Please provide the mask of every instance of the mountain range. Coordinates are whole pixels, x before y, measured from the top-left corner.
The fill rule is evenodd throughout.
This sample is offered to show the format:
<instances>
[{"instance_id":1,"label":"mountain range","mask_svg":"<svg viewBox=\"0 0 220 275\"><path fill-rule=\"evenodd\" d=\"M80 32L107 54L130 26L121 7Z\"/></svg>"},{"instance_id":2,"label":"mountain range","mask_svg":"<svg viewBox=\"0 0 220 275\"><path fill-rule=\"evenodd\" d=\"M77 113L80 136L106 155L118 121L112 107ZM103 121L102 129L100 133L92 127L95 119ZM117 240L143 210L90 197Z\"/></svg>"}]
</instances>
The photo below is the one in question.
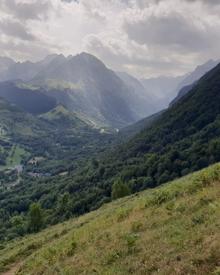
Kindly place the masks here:
<instances>
[{"instance_id":1,"label":"mountain range","mask_svg":"<svg viewBox=\"0 0 220 275\"><path fill-rule=\"evenodd\" d=\"M141 85L133 79L133 84L131 85L124 81L122 76L120 77L114 72L106 67L102 62L95 57L87 53L83 53L76 56L51 55L42 61L35 63L28 62L20 63L13 63L7 66L7 69L0 74L0 79L7 81L7 92L5 89L6 84L4 82L2 89L0 86L0 95L8 100L33 113L42 113L44 110L34 110L35 106L30 101L21 103L16 96L19 94L24 94L29 90L29 97L34 97L33 101L37 99L42 101L37 106L45 104L45 108L49 110L49 104L54 105L54 99L57 104L62 104L69 110L79 114L85 117L93 123L95 127L111 127L120 128L153 113L155 109L150 98ZM8 91L10 85L10 96Z\"/></svg>"},{"instance_id":2,"label":"mountain range","mask_svg":"<svg viewBox=\"0 0 220 275\"><path fill-rule=\"evenodd\" d=\"M198 67L190 75L171 78L167 77L140 80L124 72L115 72L109 69L96 57L86 53L82 53L78 55L66 57L62 55L53 54L38 62L16 62L9 58L1 57L0 62L1 67L0 72L0 96L12 103L17 105L21 109L33 114L41 114L49 111L59 104L61 104L71 112L77 113L81 117L90 122L96 128L122 128L159 111L167 107L180 90L180 93L174 101L178 100L186 91L185 87L193 84L209 70L217 65L217 61L210 61Z\"/></svg>"},{"instance_id":3,"label":"mountain range","mask_svg":"<svg viewBox=\"0 0 220 275\"><path fill-rule=\"evenodd\" d=\"M167 108L171 104L177 101L188 92L197 81L209 71L219 64L219 60L213 61L215 60L209 60L203 64L196 67L195 70L185 75L174 77L165 77L163 76L154 78L144 79L140 80L146 90L150 91L152 95L156 95L156 100L154 100L157 110L161 110Z\"/></svg>"}]
</instances>

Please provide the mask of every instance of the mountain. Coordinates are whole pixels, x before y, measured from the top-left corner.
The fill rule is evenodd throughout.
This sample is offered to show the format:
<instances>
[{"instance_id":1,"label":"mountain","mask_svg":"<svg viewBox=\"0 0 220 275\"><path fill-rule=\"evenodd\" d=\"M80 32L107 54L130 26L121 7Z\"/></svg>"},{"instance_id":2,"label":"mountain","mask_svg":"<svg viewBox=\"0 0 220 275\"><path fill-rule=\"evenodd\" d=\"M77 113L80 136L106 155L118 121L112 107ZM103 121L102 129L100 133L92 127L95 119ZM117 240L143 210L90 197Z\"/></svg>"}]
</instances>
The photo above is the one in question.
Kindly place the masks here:
<instances>
[{"instance_id":1,"label":"mountain","mask_svg":"<svg viewBox=\"0 0 220 275\"><path fill-rule=\"evenodd\" d=\"M40 114L46 112L50 110L56 106L56 100L53 98L48 96L38 89L33 89L27 85L26 85L21 82L11 82L7 81L9 82L0 82L0 97L1 97L14 104L21 109L32 114Z\"/></svg>"},{"instance_id":2,"label":"mountain","mask_svg":"<svg viewBox=\"0 0 220 275\"><path fill-rule=\"evenodd\" d=\"M153 112L153 108L145 96L143 103L143 91L138 95L138 91L134 93L134 88L127 85L112 71L105 66L102 62L95 57L87 53L83 53L76 56L70 56L66 58L62 55L58 56L43 70L30 81L31 85L43 87L48 90L47 94L55 98L60 103L67 107L71 111L86 115L88 117L96 124L105 125L118 128L136 121L141 118Z\"/></svg>"},{"instance_id":3,"label":"mountain","mask_svg":"<svg viewBox=\"0 0 220 275\"><path fill-rule=\"evenodd\" d=\"M180 90L176 97L170 102L169 106L171 106L178 102L178 101L190 92L196 84L196 82L190 85L185 86L181 89Z\"/></svg>"},{"instance_id":4,"label":"mountain","mask_svg":"<svg viewBox=\"0 0 220 275\"><path fill-rule=\"evenodd\" d=\"M177 88L177 90L179 90L184 87L192 84L197 81L208 72L218 65L219 61L210 60L205 63L201 65L197 66L193 72L189 74L188 75L183 81L181 81Z\"/></svg>"},{"instance_id":5,"label":"mountain","mask_svg":"<svg viewBox=\"0 0 220 275\"><path fill-rule=\"evenodd\" d=\"M215 67L220 61L216 61L210 60L205 63L201 65L196 67L194 71L186 75L175 77L164 77L164 76L153 78L145 79L141 79L141 82L147 91L151 93L158 110L166 109L170 103L171 105L179 99L188 92L194 83L196 82L209 71Z\"/></svg>"},{"instance_id":6,"label":"mountain","mask_svg":"<svg viewBox=\"0 0 220 275\"><path fill-rule=\"evenodd\" d=\"M76 113L71 112L62 105L57 105L57 106L46 113L42 114L38 117L49 122L55 125L59 125L59 128L63 129L64 128L69 130L71 129L77 133L75 134L80 134L80 131L82 131L82 129L86 129L93 128L93 124L86 120L83 120L83 118L78 116L78 114Z\"/></svg>"},{"instance_id":7,"label":"mountain","mask_svg":"<svg viewBox=\"0 0 220 275\"><path fill-rule=\"evenodd\" d=\"M138 79L125 72L117 72L117 74L127 86L129 91L131 91L129 95L131 103L132 102L135 109L139 109L139 113L140 112L142 117L145 117L158 111L156 107L157 103L155 102L155 98L149 93Z\"/></svg>"},{"instance_id":8,"label":"mountain","mask_svg":"<svg viewBox=\"0 0 220 275\"><path fill-rule=\"evenodd\" d=\"M45 97L45 104L50 98L63 105L72 112L75 112L91 121L95 127L103 127L120 128L133 123L155 112L156 110L152 98L144 90L141 84L135 78L121 73L120 77L116 73L109 69L96 57L86 53L83 53L75 56L51 55L43 60L35 63L28 61L23 63L19 62L13 64L7 70L0 74L0 80L10 82L15 80L21 84L15 86L19 94L25 94L27 89L31 90L31 95L39 93L42 98L42 93L47 96L47 101ZM11 101L11 96L6 97L4 92L3 96L8 100L15 103L17 102Z\"/></svg>"},{"instance_id":9,"label":"mountain","mask_svg":"<svg viewBox=\"0 0 220 275\"><path fill-rule=\"evenodd\" d=\"M15 64L15 63L11 58L5 57L0 56L0 75L4 73L4 72L8 70L8 68L12 67L11 66Z\"/></svg>"},{"instance_id":10,"label":"mountain","mask_svg":"<svg viewBox=\"0 0 220 275\"><path fill-rule=\"evenodd\" d=\"M164 110L161 111L156 113L137 122L124 128L120 129L119 133L120 134L118 135L122 137L123 141L125 137L127 139L132 137L139 133L143 130L149 128L155 121L159 119L161 115L166 111Z\"/></svg>"},{"instance_id":11,"label":"mountain","mask_svg":"<svg viewBox=\"0 0 220 275\"><path fill-rule=\"evenodd\" d=\"M171 105L176 102L189 92L193 86L198 80L208 72L219 64L219 60L215 61L214 60L210 60L205 63L197 67L196 68L196 69L180 82L176 89L176 92L178 92L176 97L171 103Z\"/></svg>"},{"instance_id":12,"label":"mountain","mask_svg":"<svg viewBox=\"0 0 220 275\"><path fill-rule=\"evenodd\" d=\"M219 254L220 234L219 230L220 210L220 165L218 164L204 170L167 184L153 190L149 190L107 204L98 210L67 222L52 226L39 233L35 234L3 244L0 251L0 273L5 274L111 274L125 275L130 274L168 274L172 275L181 274L197 275L206 274L219 274ZM21 232L26 222L16 217L10 221L17 225L16 230ZM66 195L60 208L67 212L68 206L68 197Z\"/></svg>"},{"instance_id":13,"label":"mountain","mask_svg":"<svg viewBox=\"0 0 220 275\"><path fill-rule=\"evenodd\" d=\"M185 77L185 74L184 76L172 77L168 77L164 76L153 78L146 79L142 79L140 80L145 89L151 94L151 97L153 97L158 111L163 109L167 107L172 99L177 95L177 88L180 83Z\"/></svg>"},{"instance_id":14,"label":"mountain","mask_svg":"<svg viewBox=\"0 0 220 275\"><path fill-rule=\"evenodd\" d=\"M0 69L0 81L8 81L15 80L20 79L18 80L28 81L32 79L33 77L47 66L48 66L51 61L58 56L54 54L48 56L44 59L38 62L32 62L28 61L22 62L16 62L12 60L10 60L9 66L5 67L5 69L4 70ZM0 58L0 67L2 68L1 60Z\"/></svg>"}]
</instances>

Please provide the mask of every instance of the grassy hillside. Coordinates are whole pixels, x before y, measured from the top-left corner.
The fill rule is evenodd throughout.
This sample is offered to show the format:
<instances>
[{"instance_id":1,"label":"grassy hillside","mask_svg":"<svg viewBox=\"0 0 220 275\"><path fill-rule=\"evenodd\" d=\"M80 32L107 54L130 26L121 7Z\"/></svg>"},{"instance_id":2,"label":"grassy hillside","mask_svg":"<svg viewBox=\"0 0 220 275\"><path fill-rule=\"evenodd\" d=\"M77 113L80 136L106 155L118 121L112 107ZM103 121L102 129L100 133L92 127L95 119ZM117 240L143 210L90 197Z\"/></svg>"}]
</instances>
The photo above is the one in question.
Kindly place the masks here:
<instances>
[{"instance_id":1,"label":"grassy hillside","mask_svg":"<svg viewBox=\"0 0 220 275\"><path fill-rule=\"evenodd\" d=\"M49 228L35 235L30 235L22 239L13 241L0 249L0 271L4 274L59 274L170 274L213 274L218 275L220 271L220 163L206 169L162 186L153 190L149 190L105 205L98 210L61 224Z\"/></svg>"}]
</instances>

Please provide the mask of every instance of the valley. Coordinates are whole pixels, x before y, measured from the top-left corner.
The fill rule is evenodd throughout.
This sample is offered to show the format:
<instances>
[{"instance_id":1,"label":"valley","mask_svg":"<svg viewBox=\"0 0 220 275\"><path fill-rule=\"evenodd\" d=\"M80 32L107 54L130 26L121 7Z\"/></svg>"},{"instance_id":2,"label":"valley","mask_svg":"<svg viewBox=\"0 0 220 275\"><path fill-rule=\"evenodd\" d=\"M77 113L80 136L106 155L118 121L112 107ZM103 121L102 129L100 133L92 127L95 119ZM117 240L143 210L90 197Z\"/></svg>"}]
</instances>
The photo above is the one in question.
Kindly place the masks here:
<instances>
[{"instance_id":1,"label":"valley","mask_svg":"<svg viewBox=\"0 0 220 275\"><path fill-rule=\"evenodd\" d=\"M220 54L220 0L185 0L0 0L0 275L216 275L220 275Z\"/></svg>"},{"instance_id":2,"label":"valley","mask_svg":"<svg viewBox=\"0 0 220 275\"><path fill-rule=\"evenodd\" d=\"M75 57L53 56L44 64L48 65L53 63L53 68L42 72L33 70L32 79L25 79L18 81L10 80L0 83L0 221L0 268L3 272L18 265L19 274L38 274L45 259L48 267L47 274L69 274L67 266L74 264L76 274L80 274L84 268L89 275L90 267L82 263L78 266L75 262L75 250L89 242L89 238L81 241L81 234L92 234L96 222L101 225L100 232L106 231L110 221L114 221L111 230L118 236L118 223L123 227L124 236L111 241L113 246L107 244L106 254L99 264L97 251L87 245L85 246L94 253L90 261L87 254L80 252L76 258L82 260L84 256L91 265L98 264L94 268L98 273L125 274L146 268L149 274L160 269L164 262L155 263L153 257L149 265L140 265L140 251L145 251L143 257L150 259L140 242L155 241L155 256L158 252L159 246L155 239L158 233L153 230L157 212L164 215L168 219L159 218L160 222L168 224L167 231L170 235L169 243L163 234L159 242L165 243L164 252L170 255L184 254L181 245L188 243L190 236L186 234L186 239L173 239L172 234L180 234L178 224L168 218L172 209L177 207L178 201L193 201L188 211L193 211L194 200L197 205L202 198L201 186L204 176L208 183L204 187L209 192L214 204L218 205L218 195L219 165L210 166L220 161L219 141L220 129L219 110L220 64L202 76L204 70L200 68L201 78L188 87L183 87L167 108L160 110L154 104L154 100L139 81L127 74L114 72L105 67L103 63L94 57L84 53ZM194 259L190 256L180 265L183 256L179 255L175 269L165 266L165 274L175 274L175 270L192 274L199 274L210 268L214 271L218 269L218 247L214 247L214 258L212 264L206 262L200 266L190 264ZM34 227L30 224L32 207L41 217L40 223ZM72 241L72 247L68 251L69 235L85 229L77 238L77 242ZM145 213L140 206L147 196L151 202ZM24 242L21 249L17 251L14 245L26 239L28 244L33 242L33 248ZM142 221L147 214L151 217L150 225L145 224L142 235ZM54 242L64 254L60 255L55 248L51 253L50 242ZM218 224L212 221L209 225L211 230L217 231ZM33 262L31 256L34 252L39 253L39 258ZM54 238L53 234L62 240L68 238L62 245ZM205 234L202 221L196 228ZM209 214L218 219L218 206L214 212ZM131 257L135 263L126 268L126 264ZM111 90L106 90L104 85L109 82L112 86ZM171 254L169 246L171 243L176 246ZM209 166L207 170L194 174L190 174ZM129 209L139 209L130 215ZM98 78L94 73L94 68L99 71ZM195 216L202 219L200 213L195 212ZM190 224L194 223L194 217L190 216ZM76 75L76 64L81 68ZM61 257L65 258L63 264L59 263ZM57 272L53 265L60 265ZM92 242L99 246L93 236ZM90 224L90 215L95 222ZM187 249L194 250L190 244ZM78 226L78 221L85 220ZM106 220L107 215L112 218ZM188 194L186 199L184 191ZM53 256L54 262L49 258ZM93 91L88 89L93 86ZM119 198L132 195L123 199ZM139 193L146 189L145 193ZM49 234L49 240L45 234ZM120 246L116 245L117 240Z\"/></svg>"}]
</instances>

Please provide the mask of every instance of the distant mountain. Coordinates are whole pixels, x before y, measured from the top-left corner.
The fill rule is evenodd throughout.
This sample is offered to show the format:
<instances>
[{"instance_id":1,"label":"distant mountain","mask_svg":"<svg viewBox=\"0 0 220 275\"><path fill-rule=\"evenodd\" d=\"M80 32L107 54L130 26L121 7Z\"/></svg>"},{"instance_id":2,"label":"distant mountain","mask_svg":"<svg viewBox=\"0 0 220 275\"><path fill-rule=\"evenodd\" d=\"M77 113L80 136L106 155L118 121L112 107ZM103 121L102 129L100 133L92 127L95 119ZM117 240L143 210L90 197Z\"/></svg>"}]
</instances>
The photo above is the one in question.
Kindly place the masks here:
<instances>
[{"instance_id":1,"label":"distant mountain","mask_svg":"<svg viewBox=\"0 0 220 275\"><path fill-rule=\"evenodd\" d=\"M177 96L173 99L169 105L170 106L174 105L176 103L182 98L189 93L196 84L197 82L194 83L186 86L185 86L182 88L180 90Z\"/></svg>"},{"instance_id":2,"label":"distant mountain","mask_svg":"<svg viewBox=\"0 0 220 275\"><path fill-rule=\"evenodd\" d=\"M7 66L7 68L3 70L0 70L0 81L7 81L19 79L19 80L28 81L32 79L37 74L42 70L49 65L52 60L58 56L54 54L48 56L44 59L36 63L28 61L22 62L15 62L11 60L10 65L11 66ZM1 67L1 62L0 65Z\"/></svg>"},{"instance_id":3,"label":"distant mountain","mask_svg":"<svg viewBox=\"0 0 220 275\"><path fill-rule=\"evenodd\" d=\"M40 90L30 89L30 87L20 82L1 82L0 85L0 97L1 97L14 104L21 109L30 113L34 114L38 114L43 113L48 111L56 106L56 100L53 98L48 96L41 91Z\"/></svg>"},{"instance_id":4,"label":"distant mountain","mask_svg":"<svg viewBox=\"0 0 220 275\"><path fill-rule=\"evenodd\" d=\"M154 100L155 104L156 104L157 110L161 110L167 107L172 99L177 95L177 88L179 84L185 77L185 74L184 76L172 77L168 77L164 76L153 78L146 79L142 79L140 80L142 84Z\"/></svg>"},{"instance_id":5,"label":"distant mountain","mask_svg":"<svg viewBox=\"0 0 220 275\"><path fill-rule=\"evenodd\" d=\"M0 75L4 73L4 72L8 70L8 68L15 64L15 63L11 58L5 57L1 57L0 55Z\"/></svg>"},{"instance_id":6,"label":"distant mountain","mask_svg":"<svg viewBox=\"0 0 220 275\"><path fill-rule=\"evenodd\" d=\"M146 117L148 115L155 113L157 110L155 99L147 90L138 79L129 74L125 72L117 72L117 74L122 80L128 88L130 92L129 96L132 103L136 110L140 110L137 112L140 113L142 117Z\"/></svg>"},{"instance_id":7,"label":"distant mountain","mask_svg":"<svg viewBox=\"0 0 220 275\"><path fill-rule=\"evenodd\" d=\"M70 110L86 116L92 120L94 124L119 128L132 123L154 112L154 107L149 103L151 99L147 100L147 95L143 100L143 90L135 90L133 86L128 85L111 70L106 67L99 59L87 53L83 53L76 56L70 56L66 58L62 55L57 56L46 68L38 73L29 83L34 86L39 86L47 89L47 95L54 97L57 101L65 106Z\"/></svg>"},{"instance_id":8,"label":"distant mountain","mask_svg":"<svg viewBox=\"0 0 220 275\"><path fill-rule=\"evenodd\" d=\"M15 63L2 73L0 73L0 80L4 81L19 80L24 82L23 87L19 86L20 91L23 88L32 90L42 92L49 97L55 99L58 104L62 104L67 108L92 122L97 127L107 127L120 128L135 122L142 118L154 113L156 109L149 94L145 92L141 84L133 77L121 73L120 77L116 73L109 69L96 57L86 53L83 53L78 55L65 57L64 55L50 55L43 60L35 63L31 62ZM11 97L6 99L11 101Z\"/></svg>"},{"instance_id":9,"label":"distant mountain","mask_svg":"<svg viewBox=\"0 0 220 275\"><path fill-rule=\"evenodd\" d=\"M192 84L197 81L208 72L216 66L218 65L219 61L210 60L205 63L196 67L194 71L186 76L183 80L184 81L181 81L177 87L177 90L179 90L184 87Z\"/></svg>"},{"instance_id":10,"label":"distant mountain","mask_svg":"<svg viewBox=\"0 0 220 275\"><path fill-rule=\"evenodd\" d=\"M170 103L175 102L187 93L187 88L190 90L191 85L197 81L206 73L215 67L220 61L216 61L210 60L204 64L197 67L193 72L186 75L175 77L169 77L163 76L154 78L144 79L140 80L145 89L151 94L154 99L154 101L158 110L163 110L161 109L167 108Z\"/></svg>"},{"instance_id":11,"label":"distant mountain","mask_svg":"<svg viewBox=\"0 0 220 275\"><path fill-rule=\"evenodd\" d=\"M188 93L193 87L199 79L216 66L217 66L220 61L218 59L217 61L209 60L204 64L197 67L196 68L192 73L188 74L186 78L182 79L184 80L180 82L176 89L177 95L171 103L170 103L171 105L175 103Z\"/></svg>"}]
</instances>

